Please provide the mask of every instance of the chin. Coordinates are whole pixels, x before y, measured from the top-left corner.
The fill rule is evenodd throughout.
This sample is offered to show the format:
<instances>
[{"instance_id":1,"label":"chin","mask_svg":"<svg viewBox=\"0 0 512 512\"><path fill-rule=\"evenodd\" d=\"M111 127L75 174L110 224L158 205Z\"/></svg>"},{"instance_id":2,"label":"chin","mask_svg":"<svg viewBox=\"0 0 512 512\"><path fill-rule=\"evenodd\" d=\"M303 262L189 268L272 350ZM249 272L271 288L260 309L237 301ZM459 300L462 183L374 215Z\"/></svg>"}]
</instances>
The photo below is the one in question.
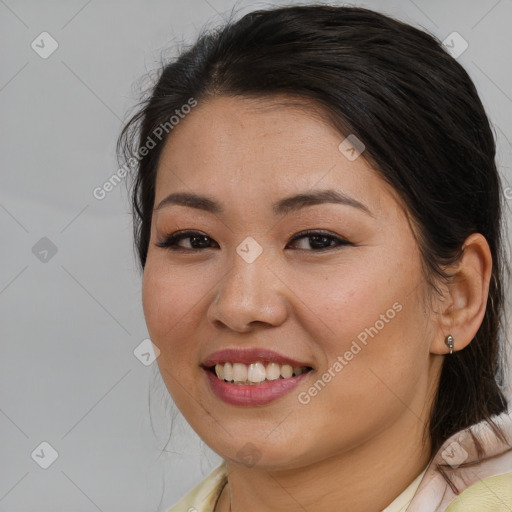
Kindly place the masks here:
<instances>
[{"instance_id":1,"label":"chin","mask_svg":"<svg viewBox=\"0 0 512 512\"><path fill-rule=\"evenodd\" d=\"M226 440L226 444L221 445L217 442L212 444L207 443L213 451L233 465L244 467L257 470L287 470L296 469L307 465L311 463L311 457L306 454L302 449L300 453L292 453L293 445L296 449L298 442L290 443L291 446L275 446L266 439L266 433L260 438L254 436L243 439L238 438L235 444L231 440ZM302 444L301 448L305 448Z\"/></svg>"}]
</instances>

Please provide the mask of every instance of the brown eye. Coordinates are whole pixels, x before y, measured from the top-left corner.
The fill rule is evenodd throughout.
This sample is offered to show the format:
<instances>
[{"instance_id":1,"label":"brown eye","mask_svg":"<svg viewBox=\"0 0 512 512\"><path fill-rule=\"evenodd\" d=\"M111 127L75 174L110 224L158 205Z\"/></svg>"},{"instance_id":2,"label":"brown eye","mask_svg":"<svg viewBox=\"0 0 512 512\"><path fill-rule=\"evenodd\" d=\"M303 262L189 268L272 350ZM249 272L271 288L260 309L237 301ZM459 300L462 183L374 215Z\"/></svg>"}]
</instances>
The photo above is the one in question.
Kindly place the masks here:
<instances>
[{"instance_id":1,"label":"brown eye","mask_svg":"<svg viewBox=\"0 0 512 512\"><path fill-rule=\"evenodd\" d=\"M302 239L309 240L309 245L313 250L320 251L333 247L333 248L348 245L353 245L349 241L324 231L311 230L300 233L292 239L292 242ZM299 250L310 250L309 248L299 247Z\"/></svg>"},{"instance_id":2,"label":"brown eye","mask_svg":"<svg viewBox=\"0 0 512 512\"><path fill-rule=\"evenodd\" d=\"M167 249L171 251L192 252L213 248L219 248L219 246L213 239L202 233L195 231L182 231L168 235L154 245L158 247ZM318 252L326 250L330 248L334 249L343 246L354 244L340 237L324 231L314 230L308 230L300 233L293 238L292 242L303 239L308 240L309 247L297 247L298 250L304 250ZM186 239L188 247L179 244Z\"/></svg>"},{"instance_id":3,"label":"brown eye","mask_svg":"<svg viewBox=\"0 0 512 512\"><path fill-rule=\"evenodd\" d=\"M182 251L186 252L191 251L199 251L199 250L212 248L209 244L213 242L218 246L211 238L197 231L184 231L180 232L177 232L167 236L156 244L157 247L164 248L173 251ZM188 243L189 247L184 247L177 244L183 240L189 240Z\"/></svg>"}]
</instances>

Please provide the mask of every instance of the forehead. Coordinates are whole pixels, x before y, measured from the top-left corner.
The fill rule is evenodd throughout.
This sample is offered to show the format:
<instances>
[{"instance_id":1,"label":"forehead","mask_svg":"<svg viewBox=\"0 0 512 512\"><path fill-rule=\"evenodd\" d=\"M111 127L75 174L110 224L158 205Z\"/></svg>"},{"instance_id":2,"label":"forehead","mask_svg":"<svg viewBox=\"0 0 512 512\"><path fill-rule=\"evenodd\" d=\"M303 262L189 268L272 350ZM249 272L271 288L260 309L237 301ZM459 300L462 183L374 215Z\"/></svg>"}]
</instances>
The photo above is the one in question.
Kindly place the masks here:
<instances>
[{"instance_id":1,"label":"forehead","mask_svg":"<svg viewBox=\"0 0 512 512\"><path fill-rule=\"evenodd\" d=\"M394 196L393 191L364 158L364 152L356 158L346 154L347 138L328 121L325 110L309 101L285 97L262 98L218 97L201 102L172 131L161 154L157 175L155 205L167 194L174 191L218 191L226 201L234 197L249 196L276 199L289 193L317 188L336 188L370 202L378 209L385 194Z\"/></svg>"},{"instance_id":2,"label":"forehead","mask_svg":"<svg viewBox=\"0 0 512 512\"><path fill-rule=\"evenodd\" d=\"M277 134L282 144L286 138L291 145L299 139L306 143L315 140L317 144L320 137L324 137L329 132L338 139L342 136L327 122L327 112L325 108L309 100L279 95L281 96L263 97L222 96L202 100L173 130L166 146L175 149L176 144L181 144L184 138L188 138L187 145L203 150L218 151L226 150L224 144L232 148L247 148L264 142L269 149L275 149L275 144L270 143ZM235 157L240 151L233 151L230 156ZM286 145L281 149L286 153Z\"/></svg>"}]
</instances>

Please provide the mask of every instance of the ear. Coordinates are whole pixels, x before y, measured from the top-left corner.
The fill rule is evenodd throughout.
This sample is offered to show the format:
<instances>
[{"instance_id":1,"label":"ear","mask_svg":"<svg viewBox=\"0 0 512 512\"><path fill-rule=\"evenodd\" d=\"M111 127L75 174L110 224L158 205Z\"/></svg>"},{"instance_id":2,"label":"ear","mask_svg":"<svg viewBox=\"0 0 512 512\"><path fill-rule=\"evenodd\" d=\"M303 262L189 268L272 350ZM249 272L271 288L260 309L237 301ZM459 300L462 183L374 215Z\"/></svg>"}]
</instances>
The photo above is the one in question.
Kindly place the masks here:
<instances>
[{"instance_id":1,"label":"ear","mask_svg":"<svg viewBox=\"0 0 512 512\"><path fill-rule=\"evenodd\" d=\"M485 314L492 268L492 258L489 246L484 236L478 233L474 233L467 238L463 245L463 251L459 260L447 270L452 276L444 287L443 300L438 301L437 312L437 332L429 350L434 354L449 354L449 348L445 342L446 337L451 334L454 340L453 352L458 351L466 347L472 340L476 334L483 320Z\"/></svg>"}]
</instances>

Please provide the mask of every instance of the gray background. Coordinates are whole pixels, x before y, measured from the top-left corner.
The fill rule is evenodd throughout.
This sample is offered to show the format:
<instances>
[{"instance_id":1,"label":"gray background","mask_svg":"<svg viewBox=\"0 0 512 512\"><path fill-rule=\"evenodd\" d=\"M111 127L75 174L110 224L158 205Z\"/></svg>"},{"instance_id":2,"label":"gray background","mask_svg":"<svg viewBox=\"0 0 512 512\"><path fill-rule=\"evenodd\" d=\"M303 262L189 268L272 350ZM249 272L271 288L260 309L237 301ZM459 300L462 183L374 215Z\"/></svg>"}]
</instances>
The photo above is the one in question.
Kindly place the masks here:
<instances>
[{"instance_id":1,"label":"gray background","mask_svg":"<svg viewBox=\"0 0 512 512\"><path fill-rule=\"evenodd\" d=\"M125 185L121 184L100 201L91 193L116 171L115 139L137 96L136 81L147 72L157 68L162 50L193 38L205 22L220 23L236 4L232 0L142 1L89 0L57 1L0 0L0 33L2 53L0 72L0 160L1 176L0 201L1 251L0 282L0 325L3 345L0 361L0 420L1 438L0 511L119 511L166 510L221 460L199 441L180 415L175 421L172 439L165 447L172 406L155 364L144 366L133 352L147 336L140 300L140 279L132 247L130 218ZM458 59L473 78L496 130L499 165L507 187L512 183L511 162L512 118L512 85L510 68L512 0L446 1L407 0L355 2L351 4L374 8L432 32L442 40L455 30L470 44ZM30 45L44 31L48 31L60 46L45 60ZM31 456L35 449L41 461L49 452L36 450L44 440L58 452L58 457L48 469L42 469ZM255 8L286 3L239 1L236 5L243 14Z\"/></svg>"}]
</instances>

